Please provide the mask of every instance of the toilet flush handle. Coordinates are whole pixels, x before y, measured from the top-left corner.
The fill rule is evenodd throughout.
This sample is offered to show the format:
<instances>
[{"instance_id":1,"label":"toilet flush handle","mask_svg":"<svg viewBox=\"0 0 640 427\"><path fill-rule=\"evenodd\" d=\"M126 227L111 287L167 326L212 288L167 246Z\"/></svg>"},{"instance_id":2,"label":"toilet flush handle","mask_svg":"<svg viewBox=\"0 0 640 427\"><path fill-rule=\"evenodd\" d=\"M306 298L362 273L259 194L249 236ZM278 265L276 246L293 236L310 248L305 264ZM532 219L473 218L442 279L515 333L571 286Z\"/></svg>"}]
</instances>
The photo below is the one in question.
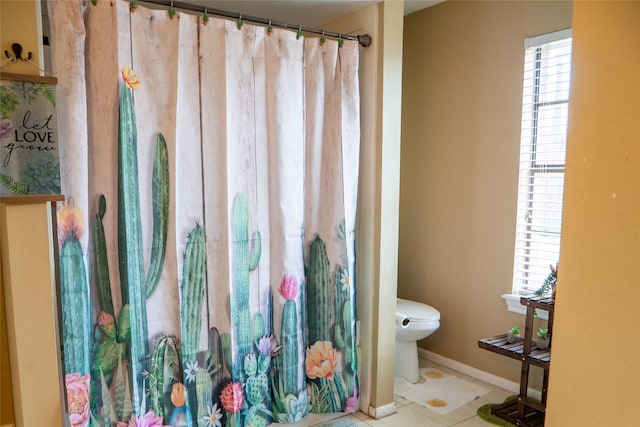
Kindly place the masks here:
<instances>
[{"instance_id":1,"label":"toilet flush handle","mask_svg":"<svg viewBox=\"0 0 640 427\"><path fill-rule=\"evenodd\" d=\"M398 313L396 315L396 325L401 327L402 328L406 328L408 327L410 323L410 319L408 316Z\"/></svg>"}]
</instances>

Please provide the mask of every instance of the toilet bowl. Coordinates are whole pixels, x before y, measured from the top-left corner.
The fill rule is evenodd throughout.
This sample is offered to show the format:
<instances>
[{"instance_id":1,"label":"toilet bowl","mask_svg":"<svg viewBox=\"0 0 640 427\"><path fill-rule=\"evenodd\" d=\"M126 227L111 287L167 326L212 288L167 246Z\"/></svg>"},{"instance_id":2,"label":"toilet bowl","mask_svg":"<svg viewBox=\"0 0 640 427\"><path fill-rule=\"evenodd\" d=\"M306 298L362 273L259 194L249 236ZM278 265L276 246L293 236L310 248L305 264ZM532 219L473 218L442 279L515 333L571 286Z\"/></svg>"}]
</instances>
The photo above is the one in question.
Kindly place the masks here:
<instances>
[{"instance_id":1,"label":"toilet bowl","mask_svg":"<svg viewBox=\"0 0 640 427\"><path fill-rule=\"evenodd\" d=\"M414 383L418 382L420 378L418 362L417 341L426 338L438 329L440 325L440 313L434 308L428 305L413 301L397 298L396 323L395 377L404 377L407 381Z\"/></svg>"}]
</instances>

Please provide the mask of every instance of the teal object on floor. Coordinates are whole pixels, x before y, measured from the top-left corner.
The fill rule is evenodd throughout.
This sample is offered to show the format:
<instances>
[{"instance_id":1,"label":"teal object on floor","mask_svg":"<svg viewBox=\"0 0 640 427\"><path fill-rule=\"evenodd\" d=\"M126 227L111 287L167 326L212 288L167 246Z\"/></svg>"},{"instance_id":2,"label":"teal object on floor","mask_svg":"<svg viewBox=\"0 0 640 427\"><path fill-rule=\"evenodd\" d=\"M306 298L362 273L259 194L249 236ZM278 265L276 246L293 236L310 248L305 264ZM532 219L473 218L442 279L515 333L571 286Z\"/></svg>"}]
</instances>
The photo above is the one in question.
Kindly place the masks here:
<instances>
[{"instance_id":1,"label":"teal object on floor","mask_svg":"<svg viewBox=\"0 0 640 427\"><path fill-rule=\"evenodd\" d=\"M339 419L325 423L315 425L314 427L352 427L357 426L355 422L349 419Z\"/></svg>"}]
</instances>

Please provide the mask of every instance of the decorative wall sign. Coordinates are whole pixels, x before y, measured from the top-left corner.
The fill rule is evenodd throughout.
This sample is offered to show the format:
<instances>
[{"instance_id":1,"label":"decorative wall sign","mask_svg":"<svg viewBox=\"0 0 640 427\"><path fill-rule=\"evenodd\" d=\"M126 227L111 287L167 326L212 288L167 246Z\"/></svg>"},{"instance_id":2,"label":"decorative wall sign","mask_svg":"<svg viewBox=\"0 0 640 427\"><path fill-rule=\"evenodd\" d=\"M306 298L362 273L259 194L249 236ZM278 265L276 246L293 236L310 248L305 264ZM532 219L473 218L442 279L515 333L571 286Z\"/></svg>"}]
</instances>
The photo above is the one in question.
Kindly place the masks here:
<instances>
[{"instance_id":1,"label":"decorative wall sign","mask_svg":"<svg viewBox=\"0 0 640 427\"><path fill-rule=\"evenodd\" d=\"M60 193L59 145L57 131L55 95L56 78L2 73L0 77L0 196L56 194Z\"/></svg>"}]
</instances>

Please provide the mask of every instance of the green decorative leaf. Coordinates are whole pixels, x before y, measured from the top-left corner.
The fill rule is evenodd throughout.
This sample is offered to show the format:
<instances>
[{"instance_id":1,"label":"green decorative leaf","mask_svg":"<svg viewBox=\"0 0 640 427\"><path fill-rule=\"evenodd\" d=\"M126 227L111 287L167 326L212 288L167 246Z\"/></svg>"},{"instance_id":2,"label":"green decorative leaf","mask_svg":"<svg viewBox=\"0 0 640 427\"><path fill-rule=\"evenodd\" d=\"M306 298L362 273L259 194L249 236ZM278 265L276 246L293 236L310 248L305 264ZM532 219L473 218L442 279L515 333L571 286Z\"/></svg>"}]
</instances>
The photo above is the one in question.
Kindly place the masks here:
<instances>
[{"instance_id":1,"label":"green decorative leaf","mask_svg":"<svg viewBox=\"0 0 640 427\"><path fill-rule=\"evenodd\" d=\"M124 404L126 391L124 390L127 388L125 382L125 369L122 363L121 359L116 370L115 385L115 403L117 419L124 420Z\"/></svg>"},{"instance_id":2,"label":"green decorative leaf","mask_svg":"<svg viewBox=\"0 0 640 427\"><path fill-rule=\"evenodd\" d=\"M0 173L0 181L12 194L17 195L25 195L29 194L29 189L28 185L20 183L16 181L11 177L7 175Z\"/></svg>"},{"instance_id":3,"label":"green decorative leaf","mask_svg":"<svg viewBox=\"0 0 640 427\"><path fill-rule=\"evenodd\" d=\"M11 117L17 106L20 103L17 96L6 87L4 86L0 86L0 116L3 118L7 118Z\"/></svg>"},{"instance_id":4,"label":"green decorative leaf","mask_svg":"<svg viewBox=\"0 0 640 427\"><path fill-rule=\"evenodd\" d=\"M104 376L102 369L100 369L101 387L101 393L103 405L104 415L104 419L105 425L110 426L113 419L113 423L117 420L115 411L107 383Z\"/></svg>"},{"instance_id":5,"label":"green decorative leaf","mask_svg":"<svg viewBox=\"0 0 640 427\"><path fill-rule=\"evenodd\" d=\"M51 86L47 84L43 83L35 83L34 85L47 100L55 107L56 104L55 99L55 95L53 90Z\"/></svg>"}]
</instances>

